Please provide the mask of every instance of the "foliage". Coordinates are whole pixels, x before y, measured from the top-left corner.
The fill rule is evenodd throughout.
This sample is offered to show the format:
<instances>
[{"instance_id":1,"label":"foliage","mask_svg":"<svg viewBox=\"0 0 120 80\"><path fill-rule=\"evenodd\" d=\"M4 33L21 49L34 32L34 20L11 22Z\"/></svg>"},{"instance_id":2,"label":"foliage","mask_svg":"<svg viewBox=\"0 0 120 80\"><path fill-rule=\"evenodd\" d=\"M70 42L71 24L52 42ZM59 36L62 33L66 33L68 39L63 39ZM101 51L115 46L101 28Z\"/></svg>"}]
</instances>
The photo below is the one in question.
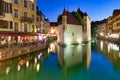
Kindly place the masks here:
<instances>
[{"instance_id":1,"label":"foliage","mask_svg":"<svg viewBox=\"0 0 120 80\"><path fill-rule=\"evenodd\" d=\"M96 32L95 33L96 24L93 22L91 22L91 34L95 34Z\"/></svg>"},{"instance_id":2,"label":"foliage","mask_svg":"<svg viewBox=\"0 0 120 80\"><path fill-rule=\"evenodd\" d=\"M78 12L73 12L71 13L83 26L85 23Z\"/></svg>"},{"instance_id":3,"label":"foliage","mask_svg":"<svg viewBox=\"0 0 120 80\"><path fill-rule=\"evenodd\" d=\"M57 19L57 23L59 23L62 19L62 15L59 15Z\"/></svg>"}]
</instances>

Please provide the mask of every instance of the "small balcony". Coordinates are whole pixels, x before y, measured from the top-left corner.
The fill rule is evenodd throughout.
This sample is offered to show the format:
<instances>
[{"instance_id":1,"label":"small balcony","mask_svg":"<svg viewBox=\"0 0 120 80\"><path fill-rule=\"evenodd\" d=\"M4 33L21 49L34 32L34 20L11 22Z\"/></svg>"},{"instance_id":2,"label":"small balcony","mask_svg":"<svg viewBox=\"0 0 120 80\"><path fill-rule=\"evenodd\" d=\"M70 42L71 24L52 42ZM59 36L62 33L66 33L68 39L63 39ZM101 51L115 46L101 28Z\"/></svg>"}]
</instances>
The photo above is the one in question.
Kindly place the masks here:
<instances>
[{"instance_id":1,"label":"small balcony","mask_svg":"<svg viewBox=\"0 0 120 80\"><path fill-rule=\"evenodd\" d=\"M22 15L21 20L23 22L28 22L32 23L34 21L33 18L27 17L23 17Z\"/></svg>"}]
</instances>

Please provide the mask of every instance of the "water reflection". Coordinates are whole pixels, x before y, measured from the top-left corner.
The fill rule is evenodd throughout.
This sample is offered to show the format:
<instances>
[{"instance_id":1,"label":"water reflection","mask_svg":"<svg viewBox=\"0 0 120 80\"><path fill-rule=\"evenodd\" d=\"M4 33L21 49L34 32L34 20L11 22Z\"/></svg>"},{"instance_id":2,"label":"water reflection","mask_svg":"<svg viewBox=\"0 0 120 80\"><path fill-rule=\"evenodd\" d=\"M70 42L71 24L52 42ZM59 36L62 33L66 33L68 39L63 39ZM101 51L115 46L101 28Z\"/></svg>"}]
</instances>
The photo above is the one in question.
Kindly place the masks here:
<instances>
[{"instance_id":1,"label":"water reflection","mask_svg":"<svg viewBox=\"0 0 120 80\"><path fill-rule=\"evenodd\" d=\"M56 45L56 42L52 43L52 46L55 46L53 50L53 48L48 48L51 49L51 50L48 55L48 50L38 52L31 54L26 55L8 60L0 62L0 80L120 80L120 45L115 44L104 41L102 41L96 40L96 41L91 44L91 43L79 45L70 45L65 47L61 47ZM92 45L92 50L91 48Z\"/></svg>"},{"instance_id":2,"label":"water reflection","mask_svg":"<svg viewBox=\"0 0 120 80\"><path fill-rule=\"evenodd\" d=\"M51 43L50 42L50 47L48 49L48 53L52 52L57 53L57 42L55 41Z\"/></svg>"},{"instance_id":3,"label":"water reflection","mask_svg":"<svg viewBox=\"0 0 120 80\"><path fill-rule=\"evenodd\" d=\"M93 44L97 44L93 46L93 49L97 50L98 51L99 51L109 59L114 65L112 65L116 68L114 69L119 69L120 71L120 44L111 43L106 41L99 40Z\"/></svg>"},{"instance_id":4,"label":"water reflection","mask_svg":"<svg viewBox=\"0 0 120 80\"><path fill-rule=\"evenodd\" d=\"M65 47L63 47L59 46L58 49L58 61L62 70L63 70L64 75L65 79L66 80L67 76L72 73L73 74L74 74L73 71L76 71L77 72L81 70L82 67L82 69L85 68L87 72L87 70L88 70L90 65L91 59L91 43L87 43L89 44L81 45L69 45Z\"/></svg>"},{"instance_id":5,"label":"water reflection","mask_svg":"<svg viewBox=\"0 0 120 80\"><path fill-rule=\"evenodd\" d=\"M38 51L37 54L35 52L33 56L33 53L32 55L30 54L15 58L0 62L0 80L40 80L38 79L37 79L36 75L38 74L36 73L40 71L41 62L40 61L45 59L47 57L43 54L47 52L46 51L42 53L41 51L38 55Z\"/></svg>"},{"instance_id":6,"label":"water reflection","mask_svg":"<svg viewBox=\"0 0 120 80\"><path fill-rule=\"evenodd\" d=\"M103 49L103 41L100 41L100 47L102 51Z\"/></svg>"}]
</instances>

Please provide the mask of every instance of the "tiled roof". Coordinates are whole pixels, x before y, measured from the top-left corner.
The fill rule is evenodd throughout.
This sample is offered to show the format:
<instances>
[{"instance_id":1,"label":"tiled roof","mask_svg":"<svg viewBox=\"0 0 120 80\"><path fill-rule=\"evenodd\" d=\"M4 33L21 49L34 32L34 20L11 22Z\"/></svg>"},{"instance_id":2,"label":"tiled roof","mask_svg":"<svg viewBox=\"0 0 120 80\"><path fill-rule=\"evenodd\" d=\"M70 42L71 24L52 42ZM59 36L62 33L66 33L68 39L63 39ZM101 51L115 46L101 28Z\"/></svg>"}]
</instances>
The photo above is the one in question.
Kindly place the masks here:
<instances>
[{"instance_id":1,"label":"tiled roof","mask_svg":"<svg viewBox=\"0 0 120 80\"><path fill-rule=\"evenodd\" d=\"M64 9L63 14L61 14L67 16L67 24L72 24L81 25L81 23L69 12Z\"/></svg>"},{"instance_id":2,"label":"tiled roof","mask_svg":"<svg viewBox=\"0 0 120 80\"><path fill-rule=\"evenodd\" d=\"M82 25L82 23L78 19L76 19L76 17L72 14L72 12L68 12L68 11L66 11L66 9L64 8L63 13L62 13L62 16L67 16L67 24L75 24L75 25ZM85 13L82 12L79 7L78 10L76 12L79 13L80 17L83 19L84 16L88 16L86 12ZM58 24L62 24L62 20L59 21ZM61 19L63 18L60 15ZM74 12L74 11L73 12Z\"/></svg>"},{"instance_id":3,"label":"tiled roof","mask_svg":"<svg viewBox=\"0 0 120 80\"><path fill-rule=\"evenodd\" d=\"M66 17L67 15L67 22L68 24L72 24L81 25L81 24L71 13L67 12Z\"/></svg>"}]
</instances>

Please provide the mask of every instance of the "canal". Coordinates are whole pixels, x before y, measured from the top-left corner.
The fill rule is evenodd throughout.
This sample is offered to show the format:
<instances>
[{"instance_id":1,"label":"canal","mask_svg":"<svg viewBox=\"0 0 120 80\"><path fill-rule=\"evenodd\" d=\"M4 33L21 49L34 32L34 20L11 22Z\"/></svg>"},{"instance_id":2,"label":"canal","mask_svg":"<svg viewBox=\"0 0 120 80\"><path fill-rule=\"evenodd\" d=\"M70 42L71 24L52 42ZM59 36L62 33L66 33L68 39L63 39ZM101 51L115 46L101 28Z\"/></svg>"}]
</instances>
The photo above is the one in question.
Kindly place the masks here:
<instances>
[{"instance_id":1,"label":"canal","mask_svg":"<svg viewBox=\"0 0 120 80\"><path fill-rule=\"evenodd\" d=\"M49 48L43 51L35 52L35 53L22 56L4 61L0 62L0 80L120 80L120 45L118 45L104 41L101 41L99 40L97 41L85 44L77 45L68 45L64 47L62 47L58 46L56 41L52 42L49 47Z\"/></svg>"}]
</instances>

